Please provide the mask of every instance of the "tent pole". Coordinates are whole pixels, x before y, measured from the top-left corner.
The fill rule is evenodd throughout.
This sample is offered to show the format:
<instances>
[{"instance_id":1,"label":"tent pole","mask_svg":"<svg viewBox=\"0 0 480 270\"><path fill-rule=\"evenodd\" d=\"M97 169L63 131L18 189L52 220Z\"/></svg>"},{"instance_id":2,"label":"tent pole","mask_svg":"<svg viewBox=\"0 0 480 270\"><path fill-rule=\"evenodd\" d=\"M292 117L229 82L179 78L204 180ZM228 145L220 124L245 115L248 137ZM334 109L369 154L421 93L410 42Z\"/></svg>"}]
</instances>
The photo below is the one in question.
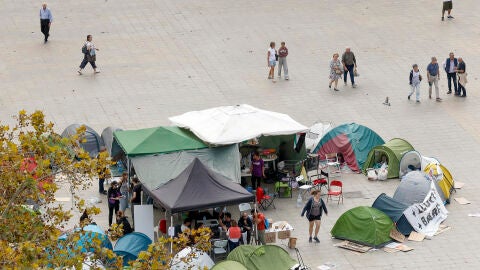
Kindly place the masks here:
<instances>
[{"instance_id":1,"label":"tent pole","mask_svg":"<svg viewBox=\"0 0 480 270\"><path fill-rule=\"evenodd\" d=\"M173 216L170 212L170 219L171 223L170 224L172 228L173 226ZM173 253L173 241L171 242L170 247L170 253ZM174 236L170 236L171 239L172 237L172 241L173 240L173 237Z\"/></svg>"}]
</instances>

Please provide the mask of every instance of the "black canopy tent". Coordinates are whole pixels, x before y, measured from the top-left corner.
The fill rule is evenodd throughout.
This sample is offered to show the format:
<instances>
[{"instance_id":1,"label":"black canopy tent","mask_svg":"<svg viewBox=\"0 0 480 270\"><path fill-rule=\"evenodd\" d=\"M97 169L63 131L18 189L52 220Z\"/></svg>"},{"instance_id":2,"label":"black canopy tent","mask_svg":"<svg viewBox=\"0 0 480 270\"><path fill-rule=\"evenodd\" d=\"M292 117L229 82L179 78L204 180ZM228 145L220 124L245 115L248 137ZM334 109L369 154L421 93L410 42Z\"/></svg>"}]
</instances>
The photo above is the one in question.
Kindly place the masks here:
<instances>
[{"instance_id":1,"label":"black canopy tent","mask_svg":"<svg viewBox=\"0 0 480 270\"><path fill-rule=\"evenodd\" d=\"M152 190L143 190L151 195L151 197L159 203L171 213L176 213L203 209L225 205L231 205L254 201L255 197L240 185L236 183L224 176L212 170L206 166L196 157L188 167L187 167L176 177L170 180L166 183Z\"/></svg>"}]
</instances>

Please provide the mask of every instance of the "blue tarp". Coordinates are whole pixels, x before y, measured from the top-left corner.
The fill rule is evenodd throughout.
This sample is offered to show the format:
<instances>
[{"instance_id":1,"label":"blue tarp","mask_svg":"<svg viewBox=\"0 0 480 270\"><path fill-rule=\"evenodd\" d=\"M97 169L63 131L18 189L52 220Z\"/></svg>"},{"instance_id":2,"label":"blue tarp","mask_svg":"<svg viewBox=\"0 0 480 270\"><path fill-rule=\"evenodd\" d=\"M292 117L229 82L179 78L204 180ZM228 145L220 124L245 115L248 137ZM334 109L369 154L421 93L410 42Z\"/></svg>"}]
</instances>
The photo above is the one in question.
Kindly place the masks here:
<instances>
[{"instance_id":1,"label":"blue tarp","mask_svg":"<svg viewBox=\"0 0 480 270\"><path fill-rule=\"evenodd\" d=\"M113 250L116 254L123 257L123 262L124 266L128 266L128 262L137 259L138 255L141 251L147 251L148 247L152 242L149 237L142 233L137 232L133 232L126 235L119 239L118 240Z\"/></svg>"}]
</instances>

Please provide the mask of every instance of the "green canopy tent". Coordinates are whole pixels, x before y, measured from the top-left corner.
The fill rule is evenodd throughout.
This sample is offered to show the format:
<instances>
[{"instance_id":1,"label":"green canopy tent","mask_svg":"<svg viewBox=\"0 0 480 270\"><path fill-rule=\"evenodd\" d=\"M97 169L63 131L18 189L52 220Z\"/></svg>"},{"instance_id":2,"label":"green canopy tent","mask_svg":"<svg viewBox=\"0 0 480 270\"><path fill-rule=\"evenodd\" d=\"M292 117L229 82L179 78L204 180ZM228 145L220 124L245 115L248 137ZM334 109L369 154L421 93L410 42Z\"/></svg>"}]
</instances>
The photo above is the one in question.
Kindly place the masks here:
<instances>
[{"instance_id":1,"label":"green canopy tent","mask_svg":"<svg viewBox=\"0 0 480 270\"><path fill-rule=\"evenodd\" d=\"M124 151L126 155L130 157L137 156L175 152L185 150L190 150L207 148L209 147L194 135L194 134L187 130L172 126L168 126L164 127L158 127L134 130L130 130L114 131L114 137L115 139Z\"/></svg>"},{"instance_id":2,"label":"green canopy tent","mask_svg":"<svg viewBox=\"0 0 480 270\"><path fill-rule=\"evenodd\" d=\"M291 258L287 251L278 246L274 245L265 245L259 246L245 245L241 245L233 250L228 256L227 259L229 260L238 262L243 265L246 269L253 270L287 270L294 266L297 262Z\"/></svg>"},{"instance_id":3,"label":"green canopy tent","mask_svg":"<svg viewBox=\"0 0 480 270\"><path fill-rule=\"evenodd\" d=\"M368 169L373 167L382 160L382 156L386 156L388 164L388 173L387 178L398 178L399 174L400 162L403 155L408 152L414 150L413 146L405 140L400 138L395 138L382 145L375 146L369 153L366 161L363 166L363 173L366 174Z\"/></svg>"},{"instance_id":4,"label":"green canopy tent","mask_svg":"<svg viewBox=\"0 0 480 270\"><path fill-rule=\"evenodd\" d=\"M393 227L393 223L389 216L375 208L364 206L360 206L351 209L342 214L337 221L331 231L331 235L336 238L350 241L376 248L381 247L391 241L390 232Z\"/></svg>"}]
</instances>

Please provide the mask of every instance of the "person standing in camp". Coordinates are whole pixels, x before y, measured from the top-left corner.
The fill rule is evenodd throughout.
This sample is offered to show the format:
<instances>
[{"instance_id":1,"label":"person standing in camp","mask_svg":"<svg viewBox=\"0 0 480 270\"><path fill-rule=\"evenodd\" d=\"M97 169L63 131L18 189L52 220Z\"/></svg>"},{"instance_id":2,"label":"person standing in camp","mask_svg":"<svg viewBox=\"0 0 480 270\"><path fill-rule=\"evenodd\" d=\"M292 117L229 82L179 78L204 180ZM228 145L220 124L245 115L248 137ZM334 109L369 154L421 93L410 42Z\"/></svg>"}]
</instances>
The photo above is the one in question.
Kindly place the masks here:
<instances>
[{"instance_id":1,"label":"person standing in camp","mask_svg":"<svg viewBox=\"0 0 480 270\"><path fill-rule=\"evenodd\" d=\"M252 222L252 221L248 216L247 212L243 212L238 222L239 227L241 228L243 233L247 232L246 243L242 243L244 244L248 244L250 243L252 227L253 227Z\"/></svg>"},{"instance_id":2,"label":"person standing in camp","mask_svg":"<svg viewBox=\"0 0 480 270\"><path fill-rule=\"evenodd\" d=\"M265 228L266 230L265 222L265 218L264 214L256 211L257 210L252 209L251 211L253 223L255 224L256 228L256 233L258 237L257 239L257 243L261 243L262 245L266 245L265 236Z\"/></svg>"},{"instance_id":3,"label":"person standing in camp","mask_svg":"<svg viewBox=\"0 0 480 270\"><path fill-rule=\"evenodd\" d=\"M132 197L130 200L131 204L131 208L132 218L133 224L135 224L134 215L134 211L135 205L140 205L141 203L141 198L142 186L137 177L134 177L133 180L132 179L134 185L132 189Z\"/></svg>"},{"instance_id":4,"label":"person standing in camp","mask_svg":"<svg viewBox=\"0 0 480 270\"><path fill-rule=\"evenodd\" d=\"M253 155L253 159L251 163L251 169L250 167L251 175L252 189L256 189L260 185L261 179L265 177L264 168L264 162L260 157L259 151L255 151Z\"/></svg>"},{"instance_id":5,"label":"person standing in camp","mask_svg":"<svg viewBox=\"0 0 480 270\"><path fill-rule=\"evenodd\" d=\"M105 190L104 183L106 178L110 176L110 170L106 167L98 167L97 172L99 183L99 193L106 195L107 193ZM97 154L97 159L100 159L100 155L108 155L104 146L102 146L98 155Z\"/></svg>"},{"instance_id":6,"label":"person standing in camp","mask_svg":"<svg viewBox=\"0 0 480 270\"><path fill-rule=\"evenodd\" d=\"M328 211L323 200L320 197L322 193L318 190L313 190L311 193L312 197L308 200L303 209L301 215L303 217L305 213L307 218L309 222L309 242L312 242L312 235L314 224L315 226L315 234L313 238L319 244L318 234L320 227L321 223L322 211L328 216Z\"/></svg>"},{"instance_id":7,"label":"person standing in camp","mask_svg":"<svg viewBox=\"0 0 480 270\"><path fill-rule=\"evenodd\" d=\"M123 213L125 211L128 205L128 194L129 190L128 183L128 174L127 172L123 172L120 182L120 191L122 195L122 197L120 200L120 209Z\"/></svg>"},{"instance_id":8,"label":"person standing in camp","mask_svg":"<svg viewBox=\"0 0 480 270\"><path fill-rule=\"evenodd\" d=\"M117 214L119 210L119 201L121 197L121 195L117 181L113 181L107 193L108 202L109 214L108 219L109 217L109 226L113 225L112 224L113 214L114 210L116 215Z\"/></svg>"},{"instance_id":9,"label":"person standing in camp","mask_svg":"<svg viewBox=\"0 0 480 270\"><path fill-rule=\"evenodd\" d=\"M465 86L467 82L467 80L466 75L467 77L466 69L466 65L462 58L460 56L458 59L458 66L456 72L457 70L458 80L458 89L457 96L466 97L466 91ZM463 95L462 93L463 91Z\"/></svg>"}]
</instances>

